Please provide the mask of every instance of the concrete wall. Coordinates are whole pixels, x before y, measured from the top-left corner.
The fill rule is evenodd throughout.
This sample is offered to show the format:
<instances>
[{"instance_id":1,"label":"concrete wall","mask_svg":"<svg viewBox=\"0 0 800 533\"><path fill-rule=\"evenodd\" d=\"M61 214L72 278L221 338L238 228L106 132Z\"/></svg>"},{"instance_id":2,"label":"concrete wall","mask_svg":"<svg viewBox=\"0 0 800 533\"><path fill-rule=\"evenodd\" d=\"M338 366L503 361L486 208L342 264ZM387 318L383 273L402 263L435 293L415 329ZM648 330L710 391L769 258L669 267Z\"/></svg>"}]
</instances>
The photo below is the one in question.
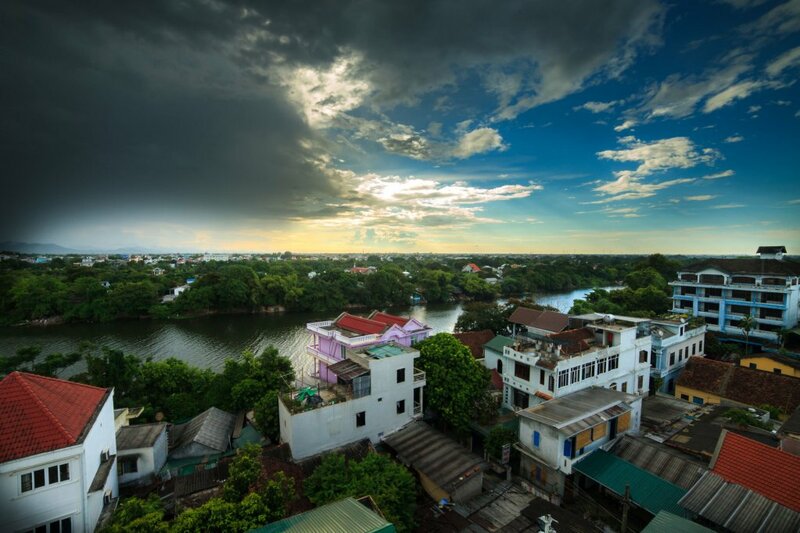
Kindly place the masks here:
<instances>
[{"instance_id":1,"label":"concrete wall","mask_svg":"<svg viewBox=\"0 0 800 533\"><path fill-rule=\"evenodd\" d=\"M117 462L119 463L122 458L131 456L137 458L137 472L122 474L119 479L119 484L126 484L134 482L144 478L148 478L158 473L165 463L167 458L167 438L166 425L155 442L153 447L145 448L130 449L119 452Z\"/></svg>"},{"instance_id":2,"label":"concrete wall","mask_svg":"<svg viewBox=\"0 0 800 533\"><path fill-rule=\"evenodd\" d=\"M413 410L414 405L413 394L414 387L413 374L414 354L408 353L382 359L371 359L369 363L371 371L371 395L291 415L281 400L279 408L281 441L290 443L294 459L305 458L367 438L376 443L384 436L402 427L414 419ZM366 424L361 427L356 427L356 413L365 412ZM400 368L405 368L405 382L397 384L396 371ZM405 412L397 415L397 403L400 399L405 401Z\"/></svg>"},{"instance_id":3,"label":"concrete wall","mask_svg":"<svg viewBox=\"0 0 800 533\"><path fill-rule=\"evenodd\" d=\"M747 367L749 368L751 364L756 364L756 369L774 373L775 369L778 369L782 375L786 375L794 377L800 377L800 370L769 358L763 357L748 357L740 359L740 366Z\"/></svg>"},{"instance_id":4,"label":"concrete wall","mask_svg":"<svg viewBox=\"0 0 800 533\"><path fill-rule=\"evenodd\" d=\"M118 496L118 485L116 467L111 468L104 490L94 493L99 499L87 493L99 466L101 452L107 450L112 454L116 453L115 429L113 411L113 397L109 396L92 428L81 445L77 445L0 464L0 506L3 511L0 515L0 531L17 531L71 516L73 531L93 531L102 508L102 498L105 491L110 491L114 497ZM25 493L21 493L21 476L24 472L69 463L70 477L68 481L45 486Z\"/></svg>"}]
</instances>

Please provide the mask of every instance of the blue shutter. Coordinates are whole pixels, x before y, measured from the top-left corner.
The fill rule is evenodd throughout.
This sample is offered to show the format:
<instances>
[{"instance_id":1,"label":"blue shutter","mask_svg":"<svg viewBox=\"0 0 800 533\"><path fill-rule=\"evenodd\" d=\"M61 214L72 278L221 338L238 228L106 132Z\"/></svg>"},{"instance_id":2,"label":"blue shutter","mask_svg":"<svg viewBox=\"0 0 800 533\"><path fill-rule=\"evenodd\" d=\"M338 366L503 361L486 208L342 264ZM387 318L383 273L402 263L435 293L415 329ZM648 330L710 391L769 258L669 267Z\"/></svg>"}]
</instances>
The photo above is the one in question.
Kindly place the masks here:
<instances>
[{"instance_id":1,"label":"blue shutter","mask_svg":"<svg viewBox=\"0 0 800 533\"><path fill-rule=\"evenodd\" d=\"M564 455L565 457L570 458L572 453L572 445L570 440L565 440L564 445Z\"/></svg>"},{"instance_id":2,"label":"blue shutter","mask_svg":"<svg viewBox=\"0 0 800 533\"><path fill-rule=\"evenodd\" d=\"M538 448L540 445L540 434L538 431L534 431L533 436L533 443L534 447Z\"/></svg>"}]
</instances>

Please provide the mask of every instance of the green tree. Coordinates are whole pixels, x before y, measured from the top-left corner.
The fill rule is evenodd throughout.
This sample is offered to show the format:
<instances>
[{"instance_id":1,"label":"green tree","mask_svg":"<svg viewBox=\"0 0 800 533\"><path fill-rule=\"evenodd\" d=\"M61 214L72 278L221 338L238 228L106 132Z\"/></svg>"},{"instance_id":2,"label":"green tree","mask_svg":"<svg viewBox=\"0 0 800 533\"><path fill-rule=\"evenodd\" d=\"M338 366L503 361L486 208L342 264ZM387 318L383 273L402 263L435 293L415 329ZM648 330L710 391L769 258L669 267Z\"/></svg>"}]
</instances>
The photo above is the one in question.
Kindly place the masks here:
<instances>
[{"instance_id":1,"label":"green tree","mask_svg":"<svg viewBox=\"0 0 800 533\"><path fill-rule=\"evenodd\" d=\"M254 411L256 425L262 434L266 436L273 442L278 442L280 437L279 418L278 391L269 391L255 404Z\"/></svg>"},{"instance_id":2,"label":"green tree","mask_svg":"<svg viewBox=\"0 0 800 533\"><path fill-rule=\"evenodd\" d=\"M414 525L414 512L416 496L416 489L413 476L401 465L393 461L387 456L371 452L361 461L346 462L344 456L330 453L306 480L304 486L306 494L315 505L322 505L349 496L358 497L366 495L371 496L388 521L393 522L399 531L410 531Z\"/></svg>"},{"instance_id":3,"label":"green tree","mask_svg":"<svg viewBox=\"0 0 800 533\"><path fill-rule=\"evenodd\" d=\"M419 367L426 372L427 384L425 394L427 405L439 414L444 422L461 431L466 431L478 404L482 404L484 398L488 393L488 387L490 376L489 371L472 357L471 352L451 334L439 333L419 343L416 347L420 350Z\"/></svg>"},{"instance_id":4,"label":"green tree","mask_svg":"<svg viewBox=\"0 0 800 533\"><path fill-rule=\"evenodd\" d=\"M751 315L747 315L739 321L738 326L742 330L745 337L745 355L749 354L749 335L751 330L755 327L756 323L755 319Z\"/></svg>"},{"instance_id":5,"label":"green tree","mask_svg":"<svg viewBox=\"0 0 800 533\"><path fill-rule=\"evenodd\" d=\"M146 499L135 497L128 498L122 501L114 513L112 521L102 532L106 533L158 533L168 531L168 526L164 521L164 509L160 498L153 493Z\"/></svg>"},{"instance_id":6,"label":"green tree","mask_svg":"<svg viewBox=\"0 0 800 533\"><path fill-rule=\"evenodd\" d=\"M513 444L517 442L517 432L503 426L495 426L488 434L485 445L486 450L489 456L497 460L502 459L502 449L505 444Z\"/></svg>"},{"instance_id":7,"label":"green tree","mask_svg":"<svg viewBox=\"0 0 800 533\"><path fill-rule=\"evenodd\" d=\"M260 446L253 444L249 444L240 449L238 454L229 466L228 477L225 482L223 490L223 496L226 501L235 503L241 501L245 495L249 492L251 486L255 484L259 477L261 472L261 462L260 460L261 450Z\"/></svg>"},{"instance_id":8,"label":"green tree","mask_svg":"<svg viewBox=\"0 0 800 533\"><path fill-rule=\"evenodd\" d=\"M27 275L18 279L11 290L11 298L17 316L22 319L38 319L57 315L63 311L67 294L67 286L57 277L50 275L41 275L37 276Z\"/></svg>"},{"instance_id":9,"label":"green tree","mask_svg":"<svg viewBox=\"0 0 800 533\"><path fill-rule=\"evenodd\" d=\"M465 305L457 320L455 327L455 331L459 332L484 330L490 328L495 334L506 335L510 334L511 328L508 319L515 306L502 305L495 303L477 302L473 302Z\"/></svg>"}]
</instances>

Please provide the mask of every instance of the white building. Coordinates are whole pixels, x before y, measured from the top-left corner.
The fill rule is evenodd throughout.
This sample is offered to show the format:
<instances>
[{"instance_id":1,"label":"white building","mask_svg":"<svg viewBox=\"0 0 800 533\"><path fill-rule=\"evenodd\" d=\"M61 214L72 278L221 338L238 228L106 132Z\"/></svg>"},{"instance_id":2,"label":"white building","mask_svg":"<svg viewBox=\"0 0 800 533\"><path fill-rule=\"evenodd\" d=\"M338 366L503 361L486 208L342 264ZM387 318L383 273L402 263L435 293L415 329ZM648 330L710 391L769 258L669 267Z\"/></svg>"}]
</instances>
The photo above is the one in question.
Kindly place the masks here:
<instances>
[{"instance_id":1,"label":"white building","mask_svg":"<svg viewBox=\"0 0 800 533\"><path fill-rule=\"evenodd\" d=\"M116 436L118 456L117 461L119 485L150 482L166 463L168 450L167 423L152 423L121 427L117 432Z\"/></svg>"},{"instance_id":2,"label":"white building","mask_svg":"<svg viewBox=\"0 0 800 533\"><path fill-rule=\"evenodd\" d=\"M21 372L12 372L0 382L0 519L0 531L93 532L103 510L118 494L113 390L100 388Z\"/></svg>"},{"instance_id":3,"label":"white building","mask_svg":"<svg viewBox=\"0 0 800 533\"><path fill-rule=\"evenodd\" d=\"M573 474L573 466L597 449L606 449L622 435L638 433L640 424L642 397L602 388L592 387L517 412L519 419L519 443L515 445L521 456L521 475L549 494L563 495L566 476Z\"/></svg>"},{"instance_id":4,"label":"white building","mask_svg":"<svg viewBox=\"0 0 800 533\"><path fill-rule=\"evenodd\" d=\"M749 332L750 340L776 342L780 329L790 329L798 325L798 307L800 303L800 263L783 259L786 249L783 245L758 248L759 258L720 259L712 258L686 267L678 272L678 280L669 283L673 288L673 312L704 317L709 330L742 338L744 333L740 326L741 320L747 316L754 318L754 326Z\"/></svg>"},{"instance_id":5,"label":"white building","mask_svg":"<svg viewBox=\"0 0 800 533\"><path fill-rule=\"evenodd\" d=\"M653 320L651 329L652 337L651 378L661 380L661 384L658 390L672 395L675 390L675 383L691 356L704 356L706 324L692 326L687 320Z\"/></svg>"},{"instance_id":6,"label":"white building","mask_svg":"<svg viewBox=\"0 0 800 533\"><path fill-rule=\"evenodd\" d=\"M365 439L378 443L380 439L422 415L424 373L414 368L414 360L420 356L417 350L392 342L347 351L344 359L329 366L328 370L336 376L336 383L317 382L314 386L300 387L279 399L281 441L290 444L294 459L302 459Z\"/></svg>"},{"instance_id":7,"label":"white building","mask_svg":"<svg viewBox=\"0 0 800 533\"><path fill-rule=\"evenodd\" d=\"M487 365L494 362L503 379L503 405L509 408L523 409L536 404L590 387L602 387L646 396L649 390L651 337L649 320L592 313L571 317L572 329L537 339L518 335L510 345L504 346L501 358L486 358Z\"/></svg>"}]
</instances>

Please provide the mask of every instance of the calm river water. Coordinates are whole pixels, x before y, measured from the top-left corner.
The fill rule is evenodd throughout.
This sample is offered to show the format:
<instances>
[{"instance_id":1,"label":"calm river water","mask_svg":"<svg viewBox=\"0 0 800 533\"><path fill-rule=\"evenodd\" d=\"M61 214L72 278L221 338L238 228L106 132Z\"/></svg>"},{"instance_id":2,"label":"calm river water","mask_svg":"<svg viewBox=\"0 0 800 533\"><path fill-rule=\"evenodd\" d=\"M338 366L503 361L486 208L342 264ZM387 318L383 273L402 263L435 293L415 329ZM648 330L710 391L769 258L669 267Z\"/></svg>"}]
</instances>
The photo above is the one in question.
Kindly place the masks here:
<instances>
[{"instance_id":1,"label":"calm river water","mask_svg":"<svg viewBox=\"0 0 800 533\"><path fill-rule=\"evenodd\" d=\"M144 358L150 356L157 360L174 356L196 366L217 369L221 368L226 358L237 356L247 349L257 353L270 344L276 346L282 355L290 357L297 370L302 371L311 362L305 352L308 336L305 323L333 318L326 314L291 314L283 315L229 315L170 321L134 321L99 324L73 324L45 327L32 327L0 328L0 356L13 355L20 346L41 345L43 355L56 352L67 353L76 349L82 341L89 341L99 346L106 346ZM408 314L431 326L437 332L451 332L461 311L461 304L443 304L392 310L399 314ZM592 289L584 289L563 293L533 294L538 303L555 307L566 313L575 299L582 298ZM64 376L82 371L83 363L79 363L72 368L65 369Z\"/></svg>"}]
</instances>

